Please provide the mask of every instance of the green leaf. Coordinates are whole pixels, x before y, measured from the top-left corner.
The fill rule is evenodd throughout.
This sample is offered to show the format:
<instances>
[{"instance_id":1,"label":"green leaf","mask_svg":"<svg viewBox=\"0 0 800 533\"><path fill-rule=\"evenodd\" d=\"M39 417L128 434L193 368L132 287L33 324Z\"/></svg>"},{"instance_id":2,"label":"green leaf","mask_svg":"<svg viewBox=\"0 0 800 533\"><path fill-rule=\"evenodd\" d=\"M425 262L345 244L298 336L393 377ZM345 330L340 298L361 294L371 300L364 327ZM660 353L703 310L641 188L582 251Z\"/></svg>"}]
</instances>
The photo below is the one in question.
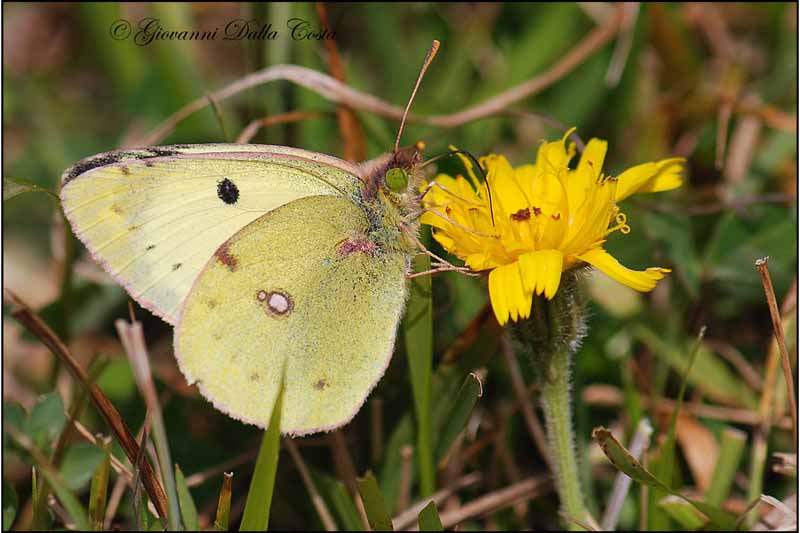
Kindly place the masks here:
<instances>
[{"instance_id":1,"label":"green leaf","mask_svg":"<svg viewBox=\"0 0 800 533\"><path fill-rule=\"evenodd\" d=\"M25 431L37 447L43 447L48 443L52 442L61 432L66 422L64 407L61 397L57 392L53 392L40 398L31 410L26 425Z\"/></svg>"},{"instance_id":2,"label":"green leaf","mask_svg":"<svg viewBox=\"0 0 800 533\"><path fill-rule=\"evenodd\" d=\"M20 179L3 177L3 199L4 202L21 194L33 192L43 192L48 194L58 200L58 196L52 191L28 181Z\"/></svg>"},{"instance_id":3,"label":"green leaf","mask_svg":"<svg viewBox=\"0 0 800 533\"><path fill-rule=\"evenodd\" d=\"M418 461L420 477L420 492L423 497L430 496L435 490L435 471L431 413L431 379L433 359L433 347L431 285L431 275L411 279L409 300L404 323L406 349L409 367L415 410L417 433L416 453ZM430 270L430 258L426 255L419 255L414 260L414 272Z\"/></svg>"},{"instance_id":4,"label":"green leaf","mask_svg":"<svg viewBox=\"0 0 800 533\"><path fill-rule=\"evenodd\" d=\"M435 456L438 463L443 459L453 442L466 425L479 396L481 395L481 384L478 379L474 374L469 374L464 381L457 395L452 408L440 432Z\"/></svg>"},{"instance_id":5,"label":"green leaf","mask_svg":"<svg viewBox=\"0 0 800 533\"><path fill-rule=\"evenodd\" d=\"M383 531L393 531L393 526L391 517L374 475L369 471L364 477L358 479L358 489L361 496L370 526L372 530Z\"/></svg>"},{"instance_id":6,"label":"green leaf","mask_svg":"<svg viewBox=\"0 0 800 533\"><path fill-rule=\"evenodd\" d=\"M597 440L603 451L614 466L635 481L648 486L662 489L670 493L670 490L648 471L626 450L606 428L602 427L598 427L593 430L592 435Z\"/></svg>"},{"instance_id":7,"label":"green leaf","mask_svg":"<svg viewBox=\"0 0 800 533\"><path fill-rule=\"evenodd\" d=\"M3 477L2 519L2 523L3 531L8 531L11 527L15 519L18 507L18 501L16 493L13 486Z\"/></svg>"},{"instance_id":8,"label":"green leaf","mask_svg":"<svg viewBox=\"0 0 800 533\"><path fill-rule=\"evenodd\" d=\"M690 503L709 518L713 525L723 530L735 530L735 516L721 510L717 507L695 500L687 498L658 480L655 476L643 467L613 436L604 426L593 429L593 437L597 440L605 454L616 468L620 470L637 482L679 497Z\"/></svg>"},{"instance_id":9,"label":"green leaf","mask_svg":"<svg viewBox=\"0 0 800 533\"><path fill-rule=\"evenodd\" d=\"M434 501L430 501L420 512L418 516L419 530L422 531L443 531L444 529Z\"/></svg>"},{"instance_id":10,"label":"green leaf","mask_svg":"<svg viewBox=\"0 0 800 533\"><path fill-rule=\"evenodd\" d=\"M199 530L197 510L184 476L179 466L175 464L175 477L177 492L181 514L183 521L184 528L189 531L195 531Z\"/></svg>"},{"instance_id":11,"label":"green leaf","mask_svg":"<svg viewBox=\"0 0 800 533\"><path fill-rule=\"evenodd\" d=\"M78 442L70 446L65 453L59 470L60 474L66 485L72 490L79 491L91 479L95 471L102 462L106 454L103 450L93 444L82 442Z\"/></svg>"},{"instance_id":12,"label":"green leaf","mask_svg":"<svg viewBox=\"0 0 800 533\"><path fill-rule=\"evenodd\" d=\"M698 509L682 498L673 495L669 495L660 500L658 505L667 512L667 514L682 526L682 530L691 531L696 531L705 525L708 520Z\"/></svg>"},{"instance_id":13,"label":"green leaf","mask_svg":"<svg viewBox=\"0 0 800 533\"><path fill-rule=\"evenodd\" d=\"M280 450L280 421L284 390L282 385L271 416L269 427L264 433L247 497L242 520L240 526L240 531L266 531L268 528L270 511Z\"/></svg>"}]
</instances>

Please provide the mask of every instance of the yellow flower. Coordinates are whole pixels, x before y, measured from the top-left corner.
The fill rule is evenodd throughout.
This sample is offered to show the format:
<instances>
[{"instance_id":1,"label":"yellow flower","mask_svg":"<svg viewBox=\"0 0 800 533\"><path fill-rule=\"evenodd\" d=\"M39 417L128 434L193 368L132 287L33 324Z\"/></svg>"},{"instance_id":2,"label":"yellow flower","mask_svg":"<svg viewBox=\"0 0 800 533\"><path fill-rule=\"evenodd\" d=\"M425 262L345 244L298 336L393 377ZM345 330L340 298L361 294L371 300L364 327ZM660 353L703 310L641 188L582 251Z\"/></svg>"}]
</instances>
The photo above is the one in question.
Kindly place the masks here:
<instances>
[{"instance_id":1,"label":"yellow flower","mask_svg":"<svg viewBox=\"0 0 800 533\"><path fill-rule=\"evenodd\" d=\"M440 174L424 198L425 212L420 221L434 227L434 238L447 250L461 259L474 271L489 271L489 291L494 312L500 324L530 317L533 295L542 295L551 300L559 287L562 272L585 263L592 265L617 281L640 291L651 291L670 269L657 267L639 271L627 269L602 247L606 239L612 232L630 233L626 218L616 203L635 193L666 191L680 186L683 159L673 158L632 167L615 178L604 176L601 172L607 146L605 141L593 139L588 143L575 169L568 166L575 153L574 144L565 142L572 129L560 141L545 143L540 147L535 164L528 164L513 168L502 154L482 157L479 164L486 170L486 184L477 179L469 161L463 157L470 179Z\"/></svg>"}]
</instances>

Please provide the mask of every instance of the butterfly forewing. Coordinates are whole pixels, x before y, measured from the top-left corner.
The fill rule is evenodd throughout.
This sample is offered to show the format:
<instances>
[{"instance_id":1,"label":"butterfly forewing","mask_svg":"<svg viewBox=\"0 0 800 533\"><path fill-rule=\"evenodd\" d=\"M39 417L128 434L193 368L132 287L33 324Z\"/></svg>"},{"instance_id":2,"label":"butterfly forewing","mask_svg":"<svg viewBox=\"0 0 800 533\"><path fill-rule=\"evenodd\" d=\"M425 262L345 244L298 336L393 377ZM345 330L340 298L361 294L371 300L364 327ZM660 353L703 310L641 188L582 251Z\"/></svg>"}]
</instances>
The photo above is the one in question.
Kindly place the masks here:
<instances>
[{"instance_id":1,"label":"butterfly forewing","mask_svg":"<svg viewBox=\"0 0 800 533\"><path fill-rule=\"evenodd\" d=\"M365 235L369 225L363 210L355 203L343 198L319 196L296 200L255 220L222 245L205 267L186 300L175 335L175 351L183 372L217 408L236 418L265 428L268 424L284 368L286 373L281 429L283 433L304 434L337 427L351 420L386 369L393 349L395 334L404 306L406 255L378 249Z\"/></svg>"},{"instance_id":2,"label":"butterfly forewing","mask_svg":"<svg viewBox=\"0 0 800 533\"><path fill-rule=\"evenodd\" d=\"M360 186L357 167L333 157L286 147L254 145L180 145L128 151L110 152L79 162L64 173L61 194L63 209L75 232L95 258L141 304L174 325L182 303L195 279L217 248L239 230L265 213L299 198L317 195L352 197Z\"/></svg>"}]
</instances>

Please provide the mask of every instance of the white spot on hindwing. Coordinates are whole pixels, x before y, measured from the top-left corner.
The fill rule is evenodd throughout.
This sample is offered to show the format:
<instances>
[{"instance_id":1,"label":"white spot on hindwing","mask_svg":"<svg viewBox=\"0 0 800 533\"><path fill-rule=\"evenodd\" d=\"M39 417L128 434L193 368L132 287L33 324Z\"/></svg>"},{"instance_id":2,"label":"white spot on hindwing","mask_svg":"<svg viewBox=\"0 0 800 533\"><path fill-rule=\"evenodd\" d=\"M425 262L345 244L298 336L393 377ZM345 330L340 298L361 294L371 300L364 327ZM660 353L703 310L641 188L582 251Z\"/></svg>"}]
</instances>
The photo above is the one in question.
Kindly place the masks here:
<instances>
[{"instance_id":1,"label":"white spot on hindwing","mask_svg":"<svg viewBox=\"0 0 800 533\"><path fill-rule=\"evenodd\" d=\"M280 317L288 315L294 309L294 303L292 298L287 291L279 289L275 289L268 291L261 289L256 292L257 301L262 304L267 314L273 317Z\"/></svg>"},{"instance_id":2,"label":"white spot on hindwing","mask_svg":"<svg viewBox=\"0 0 800 533\"><path fill-rule=\"evenodd\" d=\"M277 293L272 293L269 300L268 305L273 311L282 314L288 311L289 307L289 302L287 298L283 294Z\"/></svg>"}]
</instances>

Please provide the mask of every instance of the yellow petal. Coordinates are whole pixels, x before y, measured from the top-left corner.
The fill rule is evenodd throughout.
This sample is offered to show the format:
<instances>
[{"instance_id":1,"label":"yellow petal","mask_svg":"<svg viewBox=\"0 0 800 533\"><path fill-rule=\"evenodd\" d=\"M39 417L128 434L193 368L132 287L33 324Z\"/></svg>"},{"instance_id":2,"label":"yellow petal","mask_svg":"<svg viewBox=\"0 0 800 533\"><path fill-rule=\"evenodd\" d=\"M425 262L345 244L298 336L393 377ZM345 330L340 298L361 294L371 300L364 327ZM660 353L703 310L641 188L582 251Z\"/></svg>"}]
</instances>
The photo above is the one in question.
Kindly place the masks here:
<instances>
[{"instance_id":1,"label":"yellow petal","mask_svg":"<svg viewBox=\"0 0 800 533\"><path fill-rule=\"evenodd\" d=\"M601 248L595 248L576 256L580 259L594 266L613 279L636 290L643 292L647 292L653 289L659 280L663 278L665 274L670 272L670 269L656 267L648 269L644 271L637 271L629 269L620 264L613 256Z\"/></svg>"},{"instance_id":2,"label":"yellow petal","mask_svg":"<svg viewBox=\"0 0 800 533\"><path fill-rule=\"evenodd\" d=\"M607 150L607 142L593 137L586 146L582 154L577 168L578 172L589 171L589 175L595 179L600 175Z\"/></svg>"},{"instance_id":3,"label":"yellow petal","mask_svg":"<svg viewBox=\"0 0 800 533\"><path fill-rule=\"evenodd\" d=\"M573 127L567 131L561 140L552 142L543 143L540 147L537 156L536 165L539 171L552 173L558 175L562 169L566 169L572 155L572 146L568 151L566 147L566 141L569 136L576 128Z\"/></svg>"},{"instance_id":4,"label":"yellow petal","mask_svg":"<svg viewBox=\"0 0 800 533\"><path fill-rule=\"evenodd\" d=\"M509 313L506 301L505 292L503 284L503 274L501 270L504 267L499 267L490 271L488 283L491 303L493 311L498 322L502 327L508 320Z\"/></svg>"},{"instance_id":5,"label":"yellow petal","mask_svg":"<svg viewBox=\"0 0 800 533\"><path fill-rule=\"evenodd\" d=\"M501 326L509 320L516 321L521 318L529 318L532 301L532 295L524 291L520 274L518 263L514 262L494 269L489 274L489 288L492 305L496 317Z\"/></svg>"},{"instance_id":6,"label":"yellow petal","mask_svg":"<svg viewBox=\"0 0 800 533\"><path fill-rule=\"evenodd\" d=\"M620 201L634 194L640 193L665 191L679 187L682 183L681 174L685 160L681 158L672 158L638 165L627 170L618 176L618 186L616 196L616 201Z\"/></svg>"},{"instance_id":7,"label":"yellow petal","mask_svg":"<svg viewBox=\"0 0 800 533\"><path fill-rule=\"evenodd\" d=\"M559 287L563 264L563 254L558 250L542 250L524 254L519 257L519 266L524 288L528 293L544 294L546 298L552 299Z\"/></svg>"}]
</instances>

